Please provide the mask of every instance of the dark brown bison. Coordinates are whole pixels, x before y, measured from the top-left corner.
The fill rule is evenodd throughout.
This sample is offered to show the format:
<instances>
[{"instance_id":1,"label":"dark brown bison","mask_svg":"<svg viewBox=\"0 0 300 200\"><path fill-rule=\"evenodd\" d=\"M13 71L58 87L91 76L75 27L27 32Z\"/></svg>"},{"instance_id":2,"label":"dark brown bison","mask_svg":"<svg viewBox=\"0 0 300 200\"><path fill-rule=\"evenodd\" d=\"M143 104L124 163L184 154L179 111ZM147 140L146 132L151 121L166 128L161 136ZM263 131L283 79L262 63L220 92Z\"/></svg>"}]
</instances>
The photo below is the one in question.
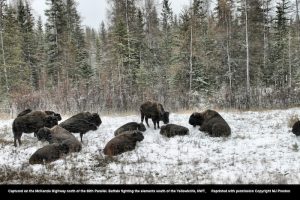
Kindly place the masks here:
<instances>
[{"instance_id":1,"label":"dark brown bison","mask_svg":"<svg viewBox=\"0 0 300 200\"><path fill-rule=\"evenodd\" d=\"M75 115L61 123L58 125L69 131L72 133L80 133L81 142L82 142L82 138L85 133L91 130L97 130L99 126L100 126L102 122L99 115L97 113L83 112Z\"/></svg>"},{"instance_id":2,"label":"dark brown bison","mask_svg":"<svg viewBox=\"0 0 300 200\"><path fill-rule=\"evenodd\" d=\"M52 162L62 158L63 155L68 153L69 151L68 146L65 144L61 144L53 143L55 144L50 144L43 147L39 149L30 157L29 162L31 165L36 164L44 164Z\"/></svg>"},{"instance_id":3,"label":"dark brown bison","mask_svg":"<svg viewBox=\"0 0 300 200\"><path fill-rule=\"evenodd\" d=\"M123 132L123 133L116 136L107 143L103 151L105 155L112 156L113 156L129 151L134 150L136 145L137 141L141 142L144 138L143 134L139 131L135 130L136 131L129 131Z\"/></svg>"},{"instance_id":4,"label":"dark brown bison","mask_svg":"<svg viewBox=\"0 0 300 200\"><path fill-rule=\"evenodd\" d=\"M297 123L296 121L292 127L292 131L296 136L300 136L300 121L297 121Z\"/></svg>"},{"instance_id":5,"label":"dark brown bison","mask_svg":"<svg viewBox=\"0 0 300 200\"><path fill-rule=\"evenodd\" d=\"M117 129L114 133L115 136L120 134L126 131L129 131L138 130L143 132L146 131L146 128L143 123L130 122L128 123L123 125Z\"/></svg>"},{"instance_id":6,"label":"dark brown bison","mask_svg":"<svg viewBox=\"0 0 300 200\"><path fill-rule=\"evenodd\" d=\"M54 126L54 127L50 129L45 127L40 129L37 134L38 141L39 140L44 141L48 141L49 143L50 144L55 143L59 143L66 144L69 148L69 152L77 152L81 151L82 147L81 143L79 142L73 134L63 128L59 126Z\"/></svg>"},{"instance_id":7,"label":"dark brown bison","mask_svg":"<svg viewBox=\"0 0 300 200\"><path fill-rule=\"evenodd\" d=\"M160 134L165 136L168 137L172 137L178 135L182 136L183 135L188 135L189 133L189 129L185 127L179 125L171 124L166 124L168 125L164 125L161 127Z\"/></svg>"},{"instance_id":8,"label":"dark brown bison","mask_svg":"<svg viewBox=\"0 0 300 200\"><path fill-rule=\"evenodd\" d=\"M205 112L199 113L196 112L191 115L189 119L189 124L193 125L194 127L199 124L200 128L199 130L204 132L208 132L209 135L215 137L224 136L228 136L231 134L231 130L229 126L225 120L223 119L219 113L213 110L206 110Z\"/></svg>"},{"instance_id":9,"label":"dark brown bison","mask_svg":"<svg viewBox=\"0 0 300 200\"><path fill-rule=\"evenodd\" d=\"M155 102L147 101L140 106L141 117L141 121L143 124L144 117L148 127L149 127L148 120L148 118L151 118L153 122L154 125L154 129L156 129L156 123L159 129L159 121L163 121L165 125L169 123L169 112L166 112L163 107L162 104Z\"/></svg>"},{"instance_id":10,"label":"dark brown bison","mask_svg":"<svg viewBox=\"0 0 300 200\"><path fill-rule=\"evenodd\" d=\"M51 116L55 116L56 117L58 121L62 120L61 115L58 113L56 113L52 111L44 111L47 115ZM23 111L18 114L17 117L23 116L27 114L32 112L32 111L31 109L27 109Z\"/></svg>"},{"instance_id":11,"label":"dark brown bison","mask_svg":"<svg viewBox=\"0 0 300 200\"><path fill-rule=\"evenodd\" d=\"M56 125L58 124L58 118L55 116L51 115L47 115L45 112L41 111L33 111L29 113L18 117L13 121L12 128L14 136L14 146L17 146L16 140L18 140L20 146L21 144L21 137L23 133L30 133L34 132L35 136L36 134L40 128L46 127L51 128Z\"/></svg>"}]
</instances>

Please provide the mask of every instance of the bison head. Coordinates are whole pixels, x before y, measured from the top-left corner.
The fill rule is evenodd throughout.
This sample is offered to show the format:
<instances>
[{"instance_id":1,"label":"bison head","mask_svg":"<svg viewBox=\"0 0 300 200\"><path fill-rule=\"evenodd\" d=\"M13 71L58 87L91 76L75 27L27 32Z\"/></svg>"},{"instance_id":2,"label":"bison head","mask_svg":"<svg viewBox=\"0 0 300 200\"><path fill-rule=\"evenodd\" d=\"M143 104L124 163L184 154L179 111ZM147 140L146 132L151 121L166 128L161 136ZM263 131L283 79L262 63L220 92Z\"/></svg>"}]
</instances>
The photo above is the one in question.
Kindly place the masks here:
<instances>
[{"instance_id":1,"label":"bison head","mask_svg":"<svg viewBox=\"0 0 300 200\"><path fill-rule=\"evenodd\" d=\"M52 128L53 126L58 125L58 121L57 117L53 116L49 115L51 116L46 116L44 120L44 126L48 128Z\"/></svg>"},{"instance_id":2,"label":"bison head","mask_svg":"<svg viewBox=\"0 0 300 200\"><path fill-rule=\"evenodd\" d=\"M189 124L193 125L195 127L197 125L201 126L203 124L204 120L203 116L199 113L196 112L192 114L189 119Z\"/></svg>"},{"instance_id":3,"label":"bison head","mask_svg":"<svg viewBox=\"0 0 300 200\"><path fill-rule=\"evenodd\" d=\"M135 141L142 141L144 138L143 134L139 131L133 131L132 136L131 134L132 138L134 138Z\"/></svg>"},{"instance_id":4,"label":"bison head","mask_svg":"<svg viewBox=\"0 0 300 200\"><path fill-rule=\"evenodd\" d=\"M49 128L44 127L44 128L39 129L39 131L37 133L37 139L43 141L50 141L52 139L51 134L51 132Z\"/></svg>"},{"instance_id":5,"label":"bison head","mask_svg":"<svg viewBox=\"0 0 300 200\"><path fill-rule=\"evenodd\" d=\"M163 124L168 124L169 122L169 112L165 112L161 115L161 120L165 123Z\"/></svg>"},{"instance_id":6,"label":"bison head","mask_svg":"<svg viewBox=\"0 0 300 200\"><path fill-rule=\"evenodd\" d=\"M93 113L92 116L92 120L93 122L97 127L101 125L102 122L99 115L97 113Z\"/></svg>"},{"instance_id":7,"label":"bison head","mask_svg":"<svg viewBox=\"0 0 300 200\"><path fill-rule=\"evenodd\" d=\"M141 131L146 131L146 128L144 124L142 123L141 122L138 126L138 130Z\"/></svg>"}]
</instances>

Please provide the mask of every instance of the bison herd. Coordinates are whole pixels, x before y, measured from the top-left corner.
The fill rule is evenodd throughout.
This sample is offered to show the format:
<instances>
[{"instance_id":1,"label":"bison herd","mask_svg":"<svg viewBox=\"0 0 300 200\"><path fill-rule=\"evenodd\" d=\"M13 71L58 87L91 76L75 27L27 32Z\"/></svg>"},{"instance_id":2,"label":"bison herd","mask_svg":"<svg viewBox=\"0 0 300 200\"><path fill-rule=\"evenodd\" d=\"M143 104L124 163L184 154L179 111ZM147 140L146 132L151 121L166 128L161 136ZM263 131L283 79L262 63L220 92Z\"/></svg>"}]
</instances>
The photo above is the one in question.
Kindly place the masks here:
<instances>
[{"instance_id":1,"label":"bison herd","mask_svg":"<svg viewBox=\"0 0 300 200\"><path fill-rule=\"evenodd\" d=\"M12 127L14 138L14 146L17 147L17 140L20 146L22 133L33 133L39 141L47 141L49 144L37 150L29 159L29 164L42 164L51 162L60 159L65 155L74 152L79 152L82 148L82 136L89 131L94 131L98 129L102 122L98 113L83 112L79 113L60 123L57 123L62 120L61 115L52 111L33 111L28 108L17 115L13 122ZM174 124L169 124L169 112L165 111L162 105L157 102L147 101L140 106L141 119L141 123L133 122L126 123L114 131L114 137L104 146L103 153L108 156L115 156L125 152L134 150L137 143L143 141L144 137L143 132L147 130L143 123L144 118L148 128L149 126L148 119L151 118L155 129L160 128L160 134L167 137L189 135L189 128ZM195 127L200 126L199 131L208 133L209 136L216 137L227 137L231 135L231 128L218 112L209 109L202 112L194 112L189 118L189 124ZM292 128L292 132L299 137L300 134L300 121L297 121ZM80 133L81 142L77 140L73 133ZM160 127L158 122L163 121L164 125Z\"/></svg>"}]
</instances>

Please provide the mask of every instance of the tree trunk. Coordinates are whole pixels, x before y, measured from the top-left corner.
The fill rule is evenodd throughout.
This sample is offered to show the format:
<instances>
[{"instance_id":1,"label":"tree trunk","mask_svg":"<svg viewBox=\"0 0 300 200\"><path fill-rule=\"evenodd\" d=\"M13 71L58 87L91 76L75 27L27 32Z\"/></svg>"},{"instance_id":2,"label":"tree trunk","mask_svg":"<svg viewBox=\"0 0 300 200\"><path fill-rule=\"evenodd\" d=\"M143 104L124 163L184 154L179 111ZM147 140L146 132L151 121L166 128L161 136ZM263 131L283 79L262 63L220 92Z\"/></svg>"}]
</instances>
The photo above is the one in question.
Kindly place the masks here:
<instances>
[{"instance_id":1,"label":"tree trunk","mask_svg":"<svg viewBox=\"0 0 300 200\"><path fill-rule=\"evenodd\" d=\"M250 106L250 76L249 69L250 71L249 60L249 44L248 27L248 21L247 4L247 0L245 0L245 18L246 26L245 24L246 32L246 102L246 108L248 109Z\"/></svg>"}]
</instances>

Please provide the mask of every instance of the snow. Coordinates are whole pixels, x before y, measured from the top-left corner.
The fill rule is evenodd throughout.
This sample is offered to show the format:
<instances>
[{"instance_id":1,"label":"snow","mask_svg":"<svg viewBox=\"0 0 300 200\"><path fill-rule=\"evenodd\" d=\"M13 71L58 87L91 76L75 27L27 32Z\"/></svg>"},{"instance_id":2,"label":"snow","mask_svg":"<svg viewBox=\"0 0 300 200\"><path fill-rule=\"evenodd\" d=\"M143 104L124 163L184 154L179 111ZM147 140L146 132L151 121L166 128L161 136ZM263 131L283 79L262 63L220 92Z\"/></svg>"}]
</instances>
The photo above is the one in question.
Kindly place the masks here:
<instances>
[{"instance_id":1,"label":"snow","mask_svg":"<svg viewBox=\"0 0 300 200\"><path fill-rule=\"evenodd\" d=\"M29 165L28 160L35 151L47 144L39 141L31 134L23 134L22 139L23 144L17 148L13 146L13 136L11 128L13 120L0 120L0 183L16 184L75 184L79 183L90 184L300 184L299 152L300 138L291 133L288 124L289 119L300 112L300 108L255 112L223 111L219 112L231 127L232 133L229 138L213 138L204 133L199 131L199 127L194 128L187 123L191 113L171 113L169 122L189 128L189 135L170 138L165 137L159 134L159 130L154 130L152 121L148 120L150 127L144 133L144 141L138 142L135 150L110 158L103 155L102 150L107 142L113 138L114 130L126 123L131 121L140 122L140 115L117 116L101 116L102 123L97 131L90 131L83 136L83 147L81 152L71 154L61 159L46 165ZM79 134L74 135L80 140Z\"/></svg>"}]
</instances>

